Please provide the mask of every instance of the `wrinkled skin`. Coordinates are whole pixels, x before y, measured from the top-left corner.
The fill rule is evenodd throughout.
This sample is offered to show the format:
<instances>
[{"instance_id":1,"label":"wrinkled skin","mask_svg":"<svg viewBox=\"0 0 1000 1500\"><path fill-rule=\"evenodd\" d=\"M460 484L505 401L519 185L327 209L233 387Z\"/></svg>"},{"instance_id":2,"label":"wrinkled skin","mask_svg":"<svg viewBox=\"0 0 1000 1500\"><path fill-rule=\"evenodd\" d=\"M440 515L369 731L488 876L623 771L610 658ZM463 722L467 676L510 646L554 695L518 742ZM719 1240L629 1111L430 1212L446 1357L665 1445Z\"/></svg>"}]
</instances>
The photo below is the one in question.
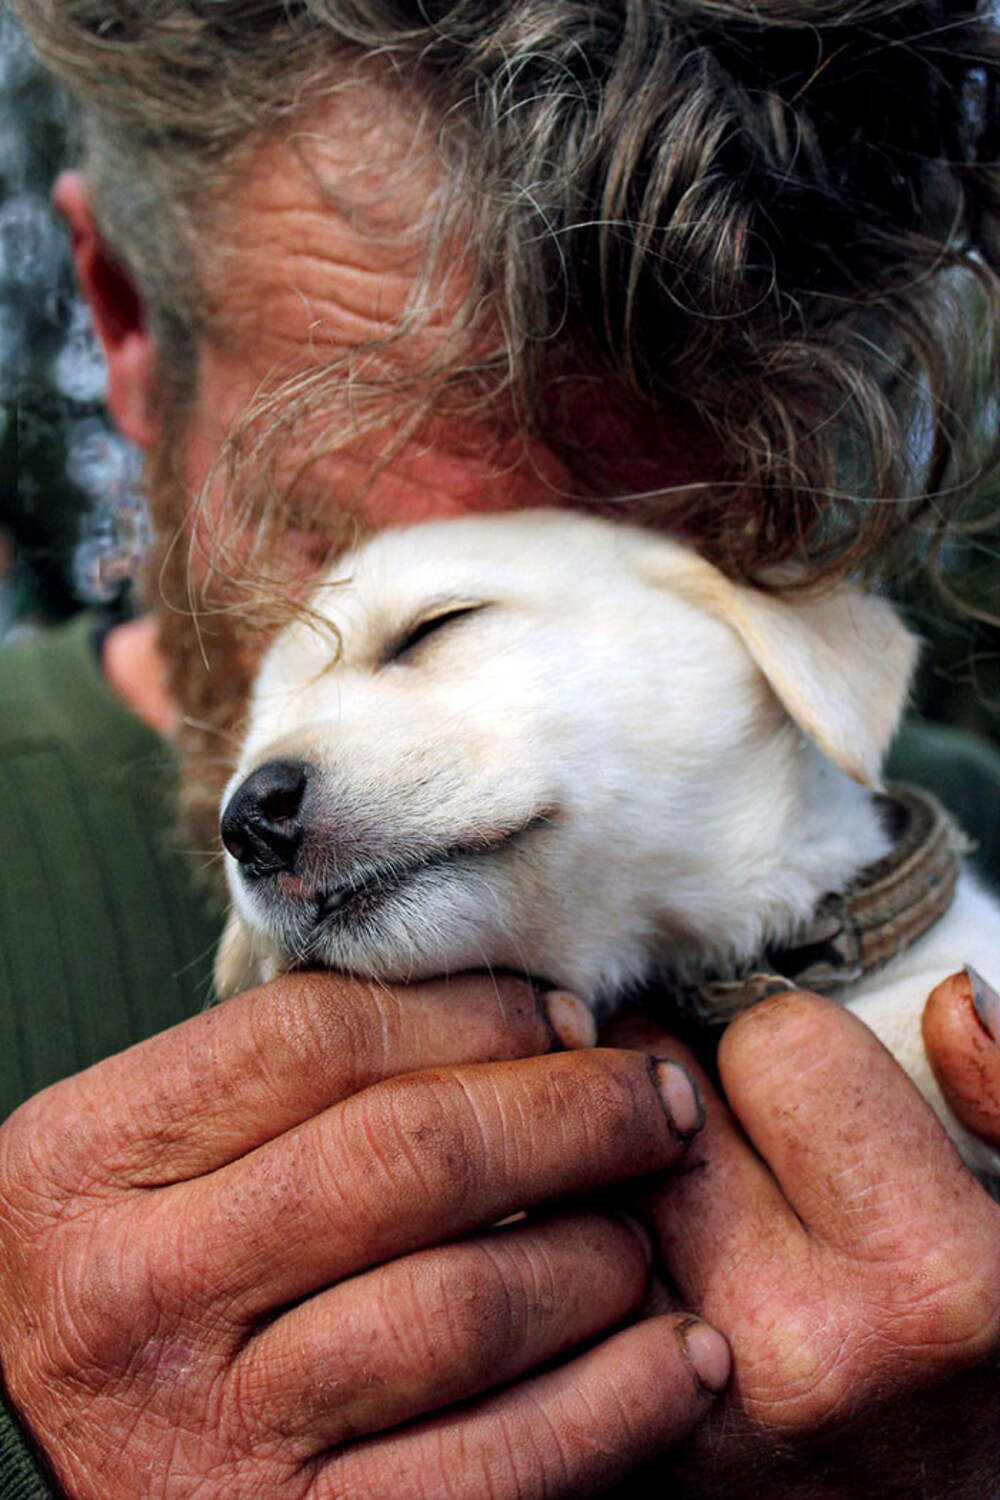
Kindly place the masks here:
<instances>
[{"instance_id":1,"label":"wrinkled skin","mask_svg":"<svg viewBox=\"0 0 1000 1500\"><path fill-rule=\"evenodd\" d=\"M719 1059L732 1114L706 1079L707 1125L687 1144L694 1119L679 1074L671 1074L672 1125L640 1049L682 1056L680 1047L642 1021L618 1023L618 1047L549 1055L553 1035L531 994L513 981L375 991L328 976L280 979L35 1097L0 1131L0 1187L8 1210L0 1234L0 1323L9 1391L72 1497L222 1495L524 1497L599 1493L658 1452L689 1495L869 1496L873 1492L940 1499L994 1494L996 1356L1000 1343L1000 1211L964 1171L937 1123L893 1061L853 1017L814 996L770 1000L729 1029ZM735 1354L733 1389L713 1411L709 1389L725 1382L727 1358L655 1285L637 1322L648 1279L641 1234L604 1208L551 1208L603 1183L646 1222L675 1295L723 1328ZM549 1205L545 1214L489 1231L509 1211ZM636 1195L620 1186L636 1174L651 1174ZM685 1446L677 1442L708 1411L708 1418Z\"/></svg>"},{"instance_id":2,"label":"wrinkled skin","mask_svg":"<svg viewBox=\"0 0 1000 1500\"><path fill-rule=\"evenodd\" d=\"M739 1019L725 1034L717 1061L726 1101L702 1075L708 1122L675 1174L645 1195L642 1209L673 1292L659 1291L649 1305L662 1308L674 1301L697 1308L726 1333L733 1347L734 1377L728 1397L666 1467L686 1480L685 1496L884 1496L953 1500L1000 1495L996 1458L1000 1448L1000 1209L964 1169L937 1121L878 1041L850 1014L816 996L793 994L766 1002ZM679 1045L643 1021L629 1020L613 1028L614 1041L694 1062Z\"/></svg>"},{"instance_id":3,"label":"wrinkled skin","mask_svg":"<svg viewBox=\"0 0 1000 1500\"><path fill-rule=\"evenodd\" d=\"M729 1353L720 1337L685 1314L631 1323L645 1292L648 1247L640 1230L622 1218L579 1207L491 1229L509 1214L677 1163L697 1122L696 1099L682 1072L668 1064L663 1093L645 1055L609 1049L551 1053L555 1035L532 991L511 980L422 985L397 993L324 976L292 977L246 995L35 1096L0 1131L0 1335L8 1391L65 1492L78 1500L267 1496L272 1500L322 1500L336 1496L573 1496L598 1490L690 1429L728 1376ZM560 1356L568 1361L539 1375L538 1366Z\"/></svg>"}]
</instances>

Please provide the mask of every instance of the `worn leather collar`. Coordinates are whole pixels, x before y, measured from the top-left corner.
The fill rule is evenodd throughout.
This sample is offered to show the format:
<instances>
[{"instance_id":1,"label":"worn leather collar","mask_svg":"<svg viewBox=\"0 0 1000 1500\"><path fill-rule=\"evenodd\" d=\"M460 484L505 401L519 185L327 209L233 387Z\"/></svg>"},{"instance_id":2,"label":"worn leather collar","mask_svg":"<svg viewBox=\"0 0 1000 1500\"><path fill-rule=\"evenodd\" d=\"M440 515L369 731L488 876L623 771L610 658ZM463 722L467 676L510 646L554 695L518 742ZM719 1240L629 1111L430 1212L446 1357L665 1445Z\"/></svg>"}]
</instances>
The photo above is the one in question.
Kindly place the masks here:
<instances>
[{"instance_id":1,"label":"worn leather collar","mask_svg":"<svg viewBox=\"0 0 1000 1500\"><path fill-rule=\"evenodd\" d=\"M877 799L895 844L890 853L861 872L844 892L825 895L810 918L783 947L765 950L739 974L714 976L681 992L677 999L683 1017L705 1024L725 1024L744 1009L780 989L805 988L830 996L883 966L927 933L951 906L963 857L972 846L938 801L928 793L909 786L893 785Z\"/></svg>"}]
</instances>

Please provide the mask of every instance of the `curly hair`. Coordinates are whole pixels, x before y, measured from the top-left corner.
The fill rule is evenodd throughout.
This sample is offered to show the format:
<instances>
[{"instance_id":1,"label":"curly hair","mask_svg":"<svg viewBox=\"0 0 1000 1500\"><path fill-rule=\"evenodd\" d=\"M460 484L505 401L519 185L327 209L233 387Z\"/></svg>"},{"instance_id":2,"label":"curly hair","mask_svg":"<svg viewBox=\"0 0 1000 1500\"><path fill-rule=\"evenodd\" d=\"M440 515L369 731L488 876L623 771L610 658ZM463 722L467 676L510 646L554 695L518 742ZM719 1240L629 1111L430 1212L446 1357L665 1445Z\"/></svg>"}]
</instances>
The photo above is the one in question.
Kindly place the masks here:
<instances>
[{"instance_id":1,"label":"curly hair","mask_svg":"<svg viewBox=\"0 0 1000 1500\"><path fill-rule=\"evenodd\" d=\"M777 562L797 557L813 580L887 569L926 529L940 529L994 461L994 406L1000 263L997 89L1000 51L992 4L968 0L443 0L14 0L41 53L80 104L89 176L106 236L147 297L167 387L179 402L190 391L197 345L211 315L198 269L209 262L211 210L256 147L359 72L396 85L426 113L443 169L428 239L427 279L440 267L457 222L477 254L460 321L471 337L427 376L419 403L462 392L509 400L521 431L543 433L569 463L582 499L681 530L733 575L758 580ZM576 379L587 377L641 434L665 426L699 435L704 483L623 496L572 419L555 422ZM315 408L344 372L329 370L294 398ZM484 327L502 331L501 349L482 354ZM387 363L382 394L406 406Z\"/></svg>"}]
</instances>

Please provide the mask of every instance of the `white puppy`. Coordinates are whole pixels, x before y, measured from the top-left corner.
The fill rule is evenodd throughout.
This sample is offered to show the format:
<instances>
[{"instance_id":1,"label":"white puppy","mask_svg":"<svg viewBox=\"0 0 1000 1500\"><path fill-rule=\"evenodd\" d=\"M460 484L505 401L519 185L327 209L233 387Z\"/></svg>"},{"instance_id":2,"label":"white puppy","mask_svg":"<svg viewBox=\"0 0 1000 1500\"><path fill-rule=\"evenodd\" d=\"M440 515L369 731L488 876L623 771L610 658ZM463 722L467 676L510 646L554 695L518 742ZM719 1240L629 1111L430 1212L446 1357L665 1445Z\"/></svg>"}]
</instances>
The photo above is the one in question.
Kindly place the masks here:
<instances>
[{"instance_id":1,"label":"white puppy","mask_svg":"<svg viewBox=\"0 0 1000 1500\"><path fill-rule=\"evenodd\" d=\"M885 1041L941 1115L968 1162L987 1174L1000 1162L950 1116L923 1056L919 1012L932 986L967 962L989 973L1000 953L1000 911L965 872L956 881L958 834L932 804L880 799L879 765L904 703L917 645L886 604L851 587L817 599L782 599L735 585L685 546L638 528L561 512L532 512L429 524L380 534L335 568L313 599L314 614L285 630L263 659L252 700L246 744L222 806L233 909L216 972L222 996L306 963L394 981L500 965L569 989L602 1011L651 978L675 988L681 1008L703 1015L747 1000L746 977L761 969L838 992ZM827 897L854 890L846 906Z\"/></svg>"}]
</instances>

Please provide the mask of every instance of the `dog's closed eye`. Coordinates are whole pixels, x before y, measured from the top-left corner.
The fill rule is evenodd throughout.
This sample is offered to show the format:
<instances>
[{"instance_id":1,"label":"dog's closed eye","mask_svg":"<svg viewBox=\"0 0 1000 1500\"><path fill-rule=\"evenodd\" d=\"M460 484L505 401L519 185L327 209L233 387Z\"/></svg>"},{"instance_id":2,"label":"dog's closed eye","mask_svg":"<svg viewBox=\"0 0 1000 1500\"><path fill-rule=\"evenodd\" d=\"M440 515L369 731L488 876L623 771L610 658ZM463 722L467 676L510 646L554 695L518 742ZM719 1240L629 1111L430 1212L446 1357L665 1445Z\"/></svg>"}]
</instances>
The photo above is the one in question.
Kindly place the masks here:
<instances>
[{"instance_id":1,"label":"dog's closed eye","mask_svg":"<svg viewBox=\"0 0 1000 1500\"><path fill-rule=\"evenodd\" d=\"M409 657L432 635L462 618L481 611L489 606L481 603L456 605L424 616L408 626L404 632L394 640L383 654L382 664L387 665Z\"/></svg>"}]
</instances>

